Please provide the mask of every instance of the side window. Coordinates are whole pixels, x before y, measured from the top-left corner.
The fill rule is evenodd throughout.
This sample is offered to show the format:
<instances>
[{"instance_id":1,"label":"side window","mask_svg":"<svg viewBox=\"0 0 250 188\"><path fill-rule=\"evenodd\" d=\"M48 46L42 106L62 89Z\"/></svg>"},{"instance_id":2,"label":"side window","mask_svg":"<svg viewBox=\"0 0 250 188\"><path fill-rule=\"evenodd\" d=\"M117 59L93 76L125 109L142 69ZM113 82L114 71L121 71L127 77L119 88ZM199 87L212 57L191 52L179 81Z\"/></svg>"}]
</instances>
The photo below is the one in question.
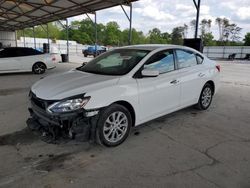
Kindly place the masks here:
<instances>
[{"instance_id":1,"label":"side window","mask_svg":"<svg viewBox=\"0 0 250 188\"><path fill-rule=\"evenodd\" d=\"M2 50L0 54L1 59L2 58L6 58L17 57L18 56L17 51L15 48L7 48L3 50Z\"/></svg>"},{"instance_id":2,"label":"side window","mask_svg":"<svg viewBox=\"0 0 250 188\"><path fill-rule=\"evenodd\" d=\"M145 69L155 69L159 71L160 73L160 74L172 71L175 69L174 60L174 55L172 50L170 50L166 51L160 52L152 56L149 60L144 66Z\"/></svg>"},{"instance_id":3,"label":"side window","mask_svg":"<svg viewBox=\"0 0 250 188\"><path fill-rule=\"evenodd\" d=\"M178 68L180 69L189 67L197 65L197 61L196 56L193 52L185 50L176 50L176 52L178 63Z\"/></svg>"},{"instance_id":4,"label":"side window","mask_svg":"<svg viewBox=\"0 0 250 188\"><path fill-rule=\"evenodd\" d=\"M199 56L201 55L196 55L197 61L198 64L202 64L203 60L203 57Z\"/></svg>"},{"instance_id":5,"label":"side window","mask_svg":"<svg viewBox=\"0 0 250 188\"><path fill-rule=\"evenodd\" d=\"M0 50L0 58L4 58L5 56L5 50Z\"/></svg>"},{"instance_id":6,"label":"side window","mask_svg":"<svg viewBox=\"0 0 250 188\"><path fill-rule=\"evenodd\" d=\"M20 48L18 49L19 51L19 56L25 56L38 55L42 54L42 53L34 49L30 48Z\"/></svg>"}]
</instances>

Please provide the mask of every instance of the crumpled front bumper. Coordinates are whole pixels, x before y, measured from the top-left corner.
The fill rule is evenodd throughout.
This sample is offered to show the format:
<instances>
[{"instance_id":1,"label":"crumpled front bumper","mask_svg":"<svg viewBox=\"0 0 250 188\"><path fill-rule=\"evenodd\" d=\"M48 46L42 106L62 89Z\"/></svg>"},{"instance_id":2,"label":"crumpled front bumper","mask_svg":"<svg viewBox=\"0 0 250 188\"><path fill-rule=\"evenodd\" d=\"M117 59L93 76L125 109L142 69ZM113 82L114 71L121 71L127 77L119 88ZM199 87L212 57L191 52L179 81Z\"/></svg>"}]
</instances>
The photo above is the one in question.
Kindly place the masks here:
<instances>
[{"instance_id":1,"label":"crumpled front bumper","mask_svg":"<svg viewBox=\"0 0 250 188\"><path fill-rule=\"evenodd\" d=\"M44 109L42 109L35 104L31 102L31 108L28 109L30 113L30 118L26 121L27 125L31 130L39 133L45 141L49 142L53 142L57 140L66 139L75 139L79 141L87 141L95 139L95 133L98 116L98 114L90 117L86 117L86 111L82 109L81 110L68 113L52 115L47 113Z\"/></svg>"}]
</instances>

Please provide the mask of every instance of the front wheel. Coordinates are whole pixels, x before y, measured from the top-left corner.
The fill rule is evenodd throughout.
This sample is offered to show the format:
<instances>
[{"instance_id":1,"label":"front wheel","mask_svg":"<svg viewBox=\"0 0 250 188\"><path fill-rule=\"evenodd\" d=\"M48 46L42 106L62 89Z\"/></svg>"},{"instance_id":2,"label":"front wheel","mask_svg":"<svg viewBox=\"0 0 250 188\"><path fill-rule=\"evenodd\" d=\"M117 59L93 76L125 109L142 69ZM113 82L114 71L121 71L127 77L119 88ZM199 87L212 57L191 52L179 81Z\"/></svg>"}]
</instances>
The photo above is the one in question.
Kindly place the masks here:
<instances>
[{"instance_id":1,"label":"front wheel","mask_svg":"<svg viewBox=\"0 0 250 188\"><path fill-rule=\"evenodd\" d=\"M123 106L117 104L113 104L103 111L100 115L100 117L97 124L97 129L96 133L97 141L100 144L110 147L118 146L120 144L125 141L129 134L132 124L132 119L129 111Z\"/></svg>"},{"instance_id":2,"label":"front wheel","mask_svg":"<svg viewBox=\"0 0 250 188\"><path fill-rule=\"evenodd\" d=\"M213 96L213 89L211 85L212 84L207 83L203 88L201 93L200 96L198 103L196 104L196 108L200 110L204 110L208 109L211 104Z\"/></svg>"}]
</instances>

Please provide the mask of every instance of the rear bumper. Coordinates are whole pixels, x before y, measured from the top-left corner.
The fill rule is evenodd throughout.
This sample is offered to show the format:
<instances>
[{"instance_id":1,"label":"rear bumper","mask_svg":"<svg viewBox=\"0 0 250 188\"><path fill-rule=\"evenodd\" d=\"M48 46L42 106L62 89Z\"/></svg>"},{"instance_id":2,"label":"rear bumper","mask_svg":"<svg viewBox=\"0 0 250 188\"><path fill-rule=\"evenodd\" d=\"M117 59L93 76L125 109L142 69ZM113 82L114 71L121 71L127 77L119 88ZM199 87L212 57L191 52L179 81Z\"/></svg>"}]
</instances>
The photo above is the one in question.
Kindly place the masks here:
<instances>
[{"instance_id":1,"label":"rear bumper","mask_svg":"<svg viewBox=\"0 0 250 188\"><path fill-rule=\"evenodd\" d=\"M52 66L48 66L47 69L50 70L56 68L56 66L54 65Z\"/></svg>"}]
</instances>

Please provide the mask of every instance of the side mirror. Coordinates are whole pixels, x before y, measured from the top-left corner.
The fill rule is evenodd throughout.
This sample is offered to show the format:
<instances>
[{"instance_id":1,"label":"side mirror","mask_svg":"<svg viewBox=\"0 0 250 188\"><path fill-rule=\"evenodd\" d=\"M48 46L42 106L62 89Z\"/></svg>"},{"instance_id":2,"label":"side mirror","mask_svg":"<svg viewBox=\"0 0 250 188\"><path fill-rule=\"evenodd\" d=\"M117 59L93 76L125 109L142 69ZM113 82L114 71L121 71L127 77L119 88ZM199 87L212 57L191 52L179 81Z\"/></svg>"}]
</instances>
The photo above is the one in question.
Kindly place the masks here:
<instances>
[{"instance_id":1,"label":"side mirror","mask_svg":"<svg viewBox=\"0 0 250 188\"><path fill-rule=\"evenodd\" d=\"M158 70L154 69L143 69L141 73L143 77L155 77L159 76L160 72Z\"/></svg>"},{"instance_id":2,"label":"side mirror","mask_svg":"<svg viewBox=\"0 0 250 188\"><path fill-rule=\"evenodd\" d=\"M83 61L82 66L84 66L88 63L86 62L84 62Z\"/></svg>"}]
</instances>

